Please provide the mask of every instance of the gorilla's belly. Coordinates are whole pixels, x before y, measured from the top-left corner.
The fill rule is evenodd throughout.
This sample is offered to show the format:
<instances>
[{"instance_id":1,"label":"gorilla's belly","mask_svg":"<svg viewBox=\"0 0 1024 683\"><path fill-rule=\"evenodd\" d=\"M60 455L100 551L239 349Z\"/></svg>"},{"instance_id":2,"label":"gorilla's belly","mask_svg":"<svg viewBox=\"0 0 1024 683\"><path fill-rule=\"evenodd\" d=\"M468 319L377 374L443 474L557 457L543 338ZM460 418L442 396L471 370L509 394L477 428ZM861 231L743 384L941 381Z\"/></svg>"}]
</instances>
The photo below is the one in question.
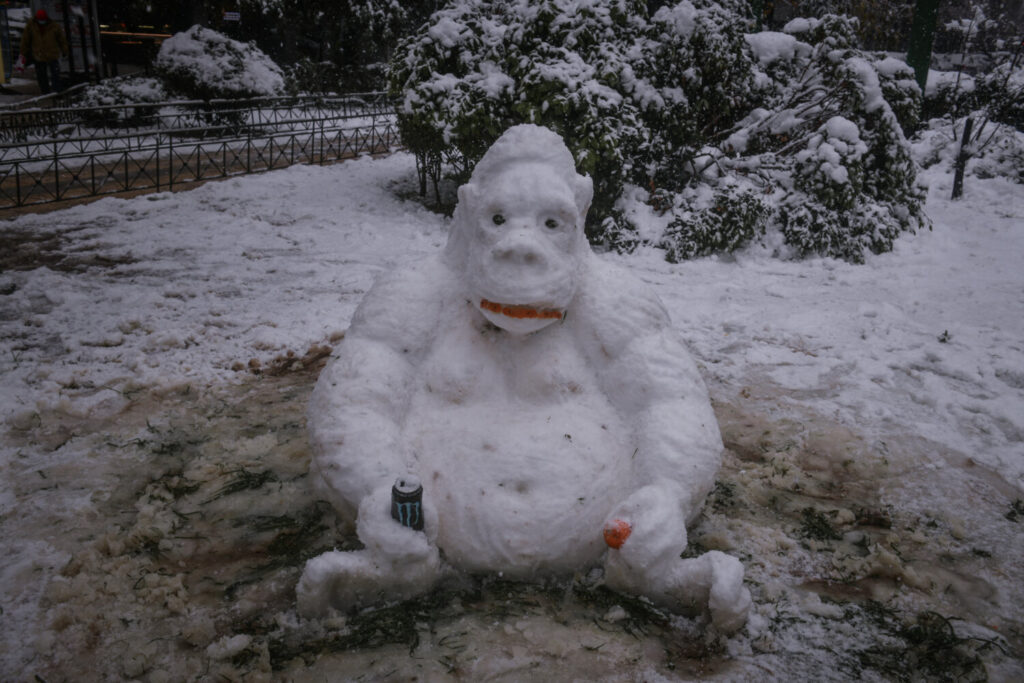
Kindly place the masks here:
<instances>
[{"instance_id":1,"label":"gorilla's belly","mask_svg":"<svg viewBox=\"0 0 1024 683\"><path fill-rule=\"evenodd\" d=\"M514 576L525 576L535 572L561 572L575 570L597 560L603 550L602 524L610 509L630 492L630 461L632 453L621 421L601 394L590 394L541 405L490 400L470 405L452 405L424 395L415 400L407 422L406 441L417 460L425 494L439 511L438 544L451 564L464 569L502 572Z\"/></svg>"}]
</instances>

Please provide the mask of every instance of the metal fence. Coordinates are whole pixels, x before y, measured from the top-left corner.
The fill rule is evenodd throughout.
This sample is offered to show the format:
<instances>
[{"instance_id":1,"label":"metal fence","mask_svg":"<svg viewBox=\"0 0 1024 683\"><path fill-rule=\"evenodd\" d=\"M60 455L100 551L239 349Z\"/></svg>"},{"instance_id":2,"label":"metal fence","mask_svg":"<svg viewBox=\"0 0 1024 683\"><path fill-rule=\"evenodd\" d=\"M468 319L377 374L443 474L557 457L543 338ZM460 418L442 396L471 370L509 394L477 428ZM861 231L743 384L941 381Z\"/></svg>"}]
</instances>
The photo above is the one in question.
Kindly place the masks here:
<instances>
[{"instance_id":1,"label":"metal fence","mask_svg":"<svg viewBox=\"0 0 1024 683\"><path fill-rule=\"evenodd\" d=\"M78 109L68 108L0 113L0 209L142 190L170 190L187 183L282 168L297 163L324 164L365 153L385 153L400 144L391 102L381 94L333 98L270 98L243 101L181 102Z\"/></svg>"}]
</instances>

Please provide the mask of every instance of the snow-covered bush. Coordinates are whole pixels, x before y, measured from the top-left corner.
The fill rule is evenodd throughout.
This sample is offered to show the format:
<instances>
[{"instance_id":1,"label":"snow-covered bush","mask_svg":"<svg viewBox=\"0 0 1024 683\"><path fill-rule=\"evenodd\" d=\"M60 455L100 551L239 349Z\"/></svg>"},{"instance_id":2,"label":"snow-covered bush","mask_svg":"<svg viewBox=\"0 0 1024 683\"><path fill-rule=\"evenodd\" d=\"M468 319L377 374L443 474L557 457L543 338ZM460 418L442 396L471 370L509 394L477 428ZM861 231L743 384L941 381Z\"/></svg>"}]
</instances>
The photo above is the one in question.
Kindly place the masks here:
<instances>
[{"instance_id":1,"label":"snow-covered bush","mask_svg":"<svg viewBox=\"0 0 1024 683\"><path fill-rule=\"evenodd\" d=\"M786 242L802 254L823 254L860 262L867 252L878 253L890 250L897 235L928 223L923 214L924 190L916 184L916 168L898 119L887 99L879 72L899 75L884 61L880 63L853 46L855 23L847 17L825 16L821 20L793 22L786 30L809 40L813 48L802 68L803 77L791 85L781 84L786 93L771 116L756 124L786 141L768 148L775 161L792 164L792 181L780 180L787 190L780 203L777 222Z\"/></svg>"},{"instance_id":2,"label":"snow-covered bush","mask_svg":"<svg viewBox=\"0 0 1024 683\"><path fill-rule=\"evenodd\" d=\"M973 174L980 178L1003 177L1024 185L1024 132L1006 127L1002 127L994 136L990 145L977 157L972 169Z\"/></svg>"},{"instance_id":3,"label":"snow-covered bush","mask_svg":"<svg viewBox=\"0 0 1024 683\"><path fill-rule=\"evenodd\" d=\"M902 60L890 57L873 60L872 65L877 73L884 98L891 108L899 123L904 135L909 136L915 132L920 123L920 115L923 103L923 95L915 77L914 70Z\"/></svg>"},{"instance_id":4,"label":"snow-covered bush","mask_svg":"<svg viewBox=\"0 0 1024 683\"><path fill-rule=\"evenodd\" d=\"M629 0L462 0L433 15L423 30L400 46L389 75L392 90L403 97L398 124L406 146L417 155L424 193L428 177L437 182L446 164L457 179L465 177L486 148L509 124L530 122L548 126L564 137L580 168L595 179L595 202L587 221L590 239L614 249L629 249L641 239L627 212L617 205L627 185L651 189L651 201L671 212L666 233L656 241L672 260L739 248L774 228L801 254L818 253L859 261L865 253L889 250L896 235L923 224L921 191L901 126L912 127L920 94L908 68L857 49L856 21L836 16L791 21L784 33L753 33L746 3L683 0L647 16L646 3Z\"/></svg>"},{"instance_id":5,"label":"snow-covered bush","mask_svg":"<svg viewBox=\"0 0 1024 683\"><path fill-rule=\"evenodd\" d=\"M1017 132L1024 130L1024 37L1019 26L1005 14L990 15L989 10L977 3L969 3L967 16L945 23L943 29L947 38L953 38L956 46L955 71L939 74L929 79L926 115L940 117L951 127L951 137L956 143L952 199L958 199L963 193L965 175L972 171L987 175L999 168L1008 169L1010 178L1019 178L1024 159L1020 159ZM935 163L949 145L939 136L928 134L926 138L924 163ZM935 118L928 123L930 131L935 130ZM969 68L976 70L971 79L965 71ZM980 164L968 163L983 158Z\"/></svg>"},{"instance_id":6,"label":"snow-covered bush","mask_svg":"<svg viewBox=\"0 0 1024 683\"><path fill-rule=\"evenodd\" d=\"M903 206L885 206L878 202L867 204L862 201L870 181L867 172L869 148L861 138L858 126L847 119L837 116L824 123L796 156L792 190L779 205L779 222L787 242L801 254L827 254L853 261L862 261L865 251L879 252L888 250L899 231L899 216L892 216L888 213Z\"/></svg>"},{"instance_id":7,"label":"snow-covered bush","mask_svg":"<svg viewBox=\"0 0 1024 683\"><path fill-rule=\"evenodd\" d=\"M954 71L944 71L933 69L929 72L921 110L921 121L948 116L959 117L959 113L969 111L974 108L976 101L976 83L974 77L968 74Z\"/></svg>"},{"instance_id":8,"label":"snow-covered bush","mask_svg":"<svg viewBox=\"0 0 1024 683\"><path fill-rule=\"evenodd\" d=\"M889 61L876 59L856 48L856 22L848 17L826 16L819 19L800 19L790 22L782 32L747 35L747 43L758 59L759 72L755 79L764 101L733 128L721 147L728 155L714 161L719 170L714 182L734 183L737 172L767 188L776 188L777 209L769 219L769 229L779 229L787 245L798 254L823 254L860 263L868 252L877 253L891 249L893 241L901 232L911 231L927 223L922 211L924 192L916 183L916 170L901 125L886 94L907 112L904 125L913 125L912 110L921 96L908 71Z\"/></svg>"},{"instance_id":9,"label":"snow-covered bush","mask_svg":"<svg viewBox=\"0 0 1024 683\"><path fill-rule=\"evenodd\" d=\"M162 81L152 77L131 75L111 78L90 86L85 89L78 102L83 107L95 107L141 103L153 103L162 102L168 100L168 95Z\"/></svg>"},{"instance_id":10,"label":"snow-covered bush","mask_svg":"<svg viewBox=\"0 0 1024 683\"><path fill-rule=\"evenodd\" d=\"M750 189L735 185L730 185L696 200L688 200L680 210L674 212L675 218L669 223L660 245L666 249L666 260L674 263L683 260L720 252L731 252L743 247L765 234L770 208L762 196Z\"/></svg>"},{"instance_id":11,"label":"snow-covered bush","mask_svg":"<svg viewBox=\"0 0 1024 683\"><path fill-rule=\"evenodd\" d=\"M109 125L134 122L139 116L152 111L149 107L137 109L122 105L157 103L168 101L169 97L162 81L152 77L131 75L111 78L85 88L77 101L78 107L91 109L121 105L114 109L89 112L94 118L96 123Z\"/></svg>"},{"instance_id":12,"label":"snow-covered bush","mask_svg":"<svg viewBox=\"0 0 1024 683\"><path fill-rule=\"evenodd\" d=\"M974 153L966 163L965 170L966 175L982 178L1001 177L1017 183L1024 183L1024 133L1006 125L989 129L990 139ZM963 131L966 116L955 120L936 118L929 121L927 128L919 132L913 143L913 154L917 163L926 168L937 165L953 171L959 151L960 141L953 133ZM982 112L976 111L971 114L977 118Z\"/></svg>"},{"instance_id":13,"label":"snow-covered bush","mask_svg":"<svg viewBox=\"0 0 1024 683\"><path fill-rule=\"evenodd\" d=\"M464 178L491 143L511 124L528 121L550 127L561 135L575 156L581 171L591 174L595 183L595 204L591 223L600 223L610 210L632 168L636 150L644 144L646 131L637 104L624 92L636 79L626 53L643 31L644 4L633 0L592 0L588 2L505 0L473 0L456 4L433 15L426 30L402 43L390 70L391 89L403 97L398 123L405 145L417 155L422 169L437 169L436 161L442 158L453 167L457 177Z\"/></svg>"},{"instance_id":14,"label":"snow-covered bush","mask_svg":"<svg viewBox=\"0 0 1024 683\"><path fill-rule=\"evenodd\" d=\"M272 60L254 45L241 43L210 29L196 25L186 31L174 35L163 42L155 62L156 71L173 91L191 99L245 98L279 94L285 86L282 71Z\"/></svg>"},{"instance_id":15,"label":"snow-covered bush","mask_svg":"<svg viewBox=\"0 0 1024 683\"><path fill-rule=\"evenodd\" d=\"M744 40L743 29L750 26L740 16L715 3L702 3L700 8L685 0L671 7L663 7L652 17L644 54L635 68L643 79L631 92L643 107L650 141L642 159L648 178L635 178L635 182L652 181L655 187L680 190L693 180L704 160L700 156L708 141L719 131L727 130L748 111L753 102L755 65L753 57Z\"/></svg>"},{"instance_id":16,"label":"snow-covered bush","mask_svg":"<svg viewBox=\"0 0 1024 683\"><path fill-rule=\"evenodd\" d=\"M531 122L547 126L561 134L577 159L580 170L594 177L595 199L588 227L593 239L605 240L605 218L622 228L621 220L611 212L626 182L681 188L687 181L682 167L692 161L709 129L731 124L749 96L750 63L735 16L713 2L700 10L689 2L659 11L651 22L647 20L646 3L635 0L541 0L468 0L434 14L426 30L404 42L391 68L391 88L403 97L398 123L406 145L421 159L421 169L438 168L429 159L446 159L463 178L486 148L512 123Z\"/></svg>"},{"instance_id":17,"label":"snow-covered bush","mask_svg":"<svg viewBox=\"0 0 1024 683\"><path fill-rule=\"evenodd\" d=\"M1009 125L1020 131L1024 131L1024 56L1019 48L1015 59L1006 59L998 64L990 71L977 79L977 101L985 103L988 117L994 122Z\"/></svg>"}]
</instances>

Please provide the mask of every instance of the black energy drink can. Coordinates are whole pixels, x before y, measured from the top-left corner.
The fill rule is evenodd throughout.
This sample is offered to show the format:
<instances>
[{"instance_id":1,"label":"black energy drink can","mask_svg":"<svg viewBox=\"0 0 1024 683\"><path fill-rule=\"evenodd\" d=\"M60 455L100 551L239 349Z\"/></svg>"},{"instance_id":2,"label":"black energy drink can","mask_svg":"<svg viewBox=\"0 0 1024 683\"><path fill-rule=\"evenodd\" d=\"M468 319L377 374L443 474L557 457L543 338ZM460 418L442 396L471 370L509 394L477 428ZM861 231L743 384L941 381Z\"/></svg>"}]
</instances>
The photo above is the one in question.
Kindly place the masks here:
<instances>
[{"instance_id":1,"label":"black energy drink can","mask_svg":"<svg viewBox=\"0 0 1024 683\"><path fill-rule=\"evenodd\" d=\"M401 524L414 530L423 530L424 525L422 507L422 496L423 490L419 478L410 474L398 478L392 488L391 505L391 516Z\"/></svg>"}]
</instances>

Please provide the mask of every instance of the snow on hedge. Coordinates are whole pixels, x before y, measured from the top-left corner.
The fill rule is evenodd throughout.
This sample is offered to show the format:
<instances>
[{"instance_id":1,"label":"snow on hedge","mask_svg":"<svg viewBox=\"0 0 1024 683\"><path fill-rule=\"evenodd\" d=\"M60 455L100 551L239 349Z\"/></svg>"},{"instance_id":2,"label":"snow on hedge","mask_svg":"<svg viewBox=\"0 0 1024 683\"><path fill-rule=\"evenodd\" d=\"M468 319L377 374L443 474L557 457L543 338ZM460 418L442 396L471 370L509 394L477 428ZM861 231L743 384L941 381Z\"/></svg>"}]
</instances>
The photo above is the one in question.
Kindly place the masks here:
<instances>
[{"instance_id":1,"label":"snow on hedge","mask_svg":"<svg viewBox=\"0 0 1024 683\"><path fill-rule=\"evenodd\" d=\"M922 211L923 196L903 131L915 124L921 96L909 70L858 49L853 20L834 15L788 23L782 32L756 32L742 4L683 0L648 15L646 3L628 0L461 0L434 14L427 25L398 48L390 75L391 90L403 97L398 123L406 147L418 156L423 192L428 178L441 179L443 161L450 162L456 179L465 178L487 146L511 124L530 122L558 131L574 154L580 171L593 177L596 192L588 223L588 236L607 247L627 251L646 241L663 247L669 261L731 250L779 235L780 255L823 254L860 262L869 254L891 250L896 236L929 224ZM839 117L857 129L856 143L840 152L823 126ZM664 219L661 237L634 222L638 201L654 207Z\"/></svg>"},{"instance_id":2,"label":"snow on hedge","mask_svg":"<svg viewBox=\"0 0 1024 683\"><path fill-rule=\"evenodd\" d=\"M252 44L241 43L210 29L196 25L186 31L174 35L162 44L155 62L156 69L172 86L190 96L205 98L266 96L280 93L284 87L283 71L264 53Z\"/></svg>"},{"instance_id":3,"label":"snow on hedge","mask_svg":"<svg viewBox=\"0 0 1024 683\"><path fill-rule=\"evenodd\" d=\"M104 80L88 87L79 102L82 107L94 107L144 103L164 102L168 100L169 96L162 81L156 78L145 76L122 76Z\"/></svg>"}]
</instances>

